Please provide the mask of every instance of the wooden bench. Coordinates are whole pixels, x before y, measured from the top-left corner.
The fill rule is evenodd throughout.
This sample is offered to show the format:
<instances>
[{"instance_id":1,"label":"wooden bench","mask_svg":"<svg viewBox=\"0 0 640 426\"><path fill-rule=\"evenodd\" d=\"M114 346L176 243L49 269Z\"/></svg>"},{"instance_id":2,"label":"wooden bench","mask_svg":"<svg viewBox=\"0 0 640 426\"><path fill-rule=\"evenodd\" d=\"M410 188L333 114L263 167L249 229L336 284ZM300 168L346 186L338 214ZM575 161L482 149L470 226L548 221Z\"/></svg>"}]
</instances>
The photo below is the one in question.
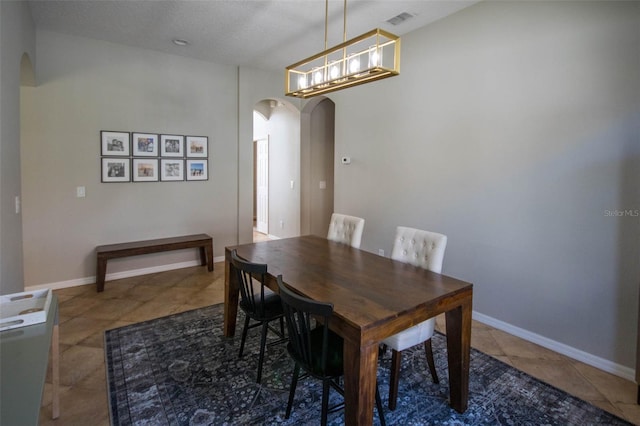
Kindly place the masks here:
<instances>
[{"instance_id":1,"label":"wooden bench","mask_svg":"<svg viewBox=\"0 0 640 426\"><path fill-rule=\"evenodd\" d=\"M102 292L104 288L107 265L109 259L176 250L191 248L200 248L201 265L207 265L209 271L213 271L214 267L213 262L213 248L212 237L206 234L192 235L158 239L106 245L96 247L97 264L96 271L96 276L97 292Z\"/></svg>"}]
</instances>

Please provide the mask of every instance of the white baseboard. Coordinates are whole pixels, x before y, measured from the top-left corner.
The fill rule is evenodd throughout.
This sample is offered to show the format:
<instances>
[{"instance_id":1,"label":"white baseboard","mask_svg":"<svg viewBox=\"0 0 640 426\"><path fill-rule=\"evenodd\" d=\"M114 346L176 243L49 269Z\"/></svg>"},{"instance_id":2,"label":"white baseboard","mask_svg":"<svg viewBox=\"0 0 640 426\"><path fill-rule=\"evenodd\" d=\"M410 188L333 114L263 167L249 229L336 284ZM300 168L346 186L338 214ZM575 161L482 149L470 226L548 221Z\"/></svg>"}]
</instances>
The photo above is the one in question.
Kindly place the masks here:
<instances>
[{"instance_id":1,"label":"white baseboard","mask_svg":"<svg viewBox=\"0 0 640 426\"><path fill-rule=\"evenodd\" d=\"M160 272L196 266L200 266L200 262L196 260L190 261L156 266L107 274L105 281L120 279ZM72 287L90 284L95 284L96 280L96 276L90 276L71 280L49 283L26 287L24 291L32 291L40 289L50 289L55 290ZM225 260L224 256L214 257L214 263L221 262Z\"/></svg>"},{"instance_id":2,"label":"white baseboard","mask_svg":"<svg viewBox=\"0 0 640 426\"><path fill-rule=\"evenodd\" d=\"M503 331L561 354L622 378L635 382L635 371L631 368L615 363L545 337L488 316L474 311L472 316L474 320Z\"/></svg>"}]
</instances>

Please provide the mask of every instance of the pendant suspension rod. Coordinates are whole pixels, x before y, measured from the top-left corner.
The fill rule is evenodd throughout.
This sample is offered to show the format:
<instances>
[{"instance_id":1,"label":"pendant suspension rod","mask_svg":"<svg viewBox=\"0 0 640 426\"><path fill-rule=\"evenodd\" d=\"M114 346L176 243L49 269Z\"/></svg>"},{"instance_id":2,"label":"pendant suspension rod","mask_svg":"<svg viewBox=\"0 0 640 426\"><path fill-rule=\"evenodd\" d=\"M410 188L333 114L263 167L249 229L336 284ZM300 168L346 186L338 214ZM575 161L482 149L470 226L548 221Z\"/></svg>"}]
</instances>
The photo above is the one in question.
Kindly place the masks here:
<instances>
[{"instance_id":1,"label":"pendant suspension rod","mask_svg":"<svg viewBox=\"0 0 640 426\"><path fill-rule=\"evenodd\" d=\"M343 31L343 42L346 42L347 38L347 32L346 28L347 24L347 0L344 0L344 4L343 8L344 12L343 11L344 16Z\"/></svg>"},{"instance_id":2,"label":"pendant suspension rod","mask_svg":"<svg viewBox=\"0 0 640 426\"><path fill-rule=\"evenodd\" d=\"M328 48L327 33L328 35L328 0L325 0L325 40L324 38L325 45L324 47L326 51Z\"/></svg>"},{"instance_id":3,"label":"pendant suspension rod","mask_svg":"<svg viewBox=\"0 0 640 426\"><path fill-rule=\"evenodd\" d=\"M347 0L344 0L344 7L343 5L344 11L344 28L342 36L342 41L343 43L347 41Z\"/></svg>"}]
</instances>

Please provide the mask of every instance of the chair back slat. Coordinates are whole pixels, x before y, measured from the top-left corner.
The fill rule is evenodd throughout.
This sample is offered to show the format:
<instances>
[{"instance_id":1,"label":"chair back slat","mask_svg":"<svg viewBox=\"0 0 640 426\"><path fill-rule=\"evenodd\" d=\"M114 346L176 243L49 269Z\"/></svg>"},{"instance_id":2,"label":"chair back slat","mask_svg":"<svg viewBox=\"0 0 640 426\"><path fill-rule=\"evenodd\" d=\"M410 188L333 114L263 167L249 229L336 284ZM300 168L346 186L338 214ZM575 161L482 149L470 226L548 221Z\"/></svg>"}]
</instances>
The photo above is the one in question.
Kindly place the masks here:
<instances>
[{"instance_id":1,"label":"chair back slat","mask_svg":"<svg viewBox=\"0 0 640 426\"><path fill-rule=\"evenodd\" d=\"M241 299L243 307L251 312L257 317L265 317L264 307L265 291L264 287L267 271L267 264L253 263L240 258L237 254L237 250L233 250L231 254L231 262L237 272L238 283L240 287ZM254 285L254 280L261 284L258 286Z\"/></svg>"},{"instance_id":2,"label":"chair back slat","mask_svg":"<svg viewBox=\"0 0 640 426\"><path fill-rule=\"evenodd\" d=\"M334 309L332 303L319 302L297 295L283 285L282 276L278 276L277 280L284 311L290 345L291 356L308 371L315 370L313 366L320 366L320 374L324 375L326 371L329 331L329 322ZM314 328L314 324L322 328L322 349L319 361L317 349L312 347L311 333ZM316 324L319 320L321 325Z\"/></svg>"}]
</instances>

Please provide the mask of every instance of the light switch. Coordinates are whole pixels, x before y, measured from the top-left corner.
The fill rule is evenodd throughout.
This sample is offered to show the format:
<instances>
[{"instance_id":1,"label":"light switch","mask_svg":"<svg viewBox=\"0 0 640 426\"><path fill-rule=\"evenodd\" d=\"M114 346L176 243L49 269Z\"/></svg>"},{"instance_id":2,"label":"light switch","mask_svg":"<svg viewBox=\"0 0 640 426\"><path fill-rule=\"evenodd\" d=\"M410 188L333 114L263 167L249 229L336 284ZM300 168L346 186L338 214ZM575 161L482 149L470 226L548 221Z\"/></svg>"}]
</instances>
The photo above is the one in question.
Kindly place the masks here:
<instances>
[{"instance_id":1,"label":"light switch","mask_svg":"<svg viewBox=\"0 0 640 426\"><path fill-rule=\"evenodd\" d=\"M83 186L78 186L76 189L76 194L77 198L84 198L86 195L85 187Z\"/></svg>"},{"instance_id":2,"label":"light switch","mask_svg":"<svg viewBox=\"0 0 640 426\"><path fill-rule=\"evenodd\" d=\"M294 180L291 180L290 183L290 188L293 189L294 189Z\"/></svg>"},{"instance_id":3,"label":"light switch","mask_svg":"<svg viewBox=\"0 0 640 426\"><path fill-rule=\"evenodd\" d=\"M319 184L319 189L326 189L326 181L320 181Z\"/></svg>"}]
</instances>

